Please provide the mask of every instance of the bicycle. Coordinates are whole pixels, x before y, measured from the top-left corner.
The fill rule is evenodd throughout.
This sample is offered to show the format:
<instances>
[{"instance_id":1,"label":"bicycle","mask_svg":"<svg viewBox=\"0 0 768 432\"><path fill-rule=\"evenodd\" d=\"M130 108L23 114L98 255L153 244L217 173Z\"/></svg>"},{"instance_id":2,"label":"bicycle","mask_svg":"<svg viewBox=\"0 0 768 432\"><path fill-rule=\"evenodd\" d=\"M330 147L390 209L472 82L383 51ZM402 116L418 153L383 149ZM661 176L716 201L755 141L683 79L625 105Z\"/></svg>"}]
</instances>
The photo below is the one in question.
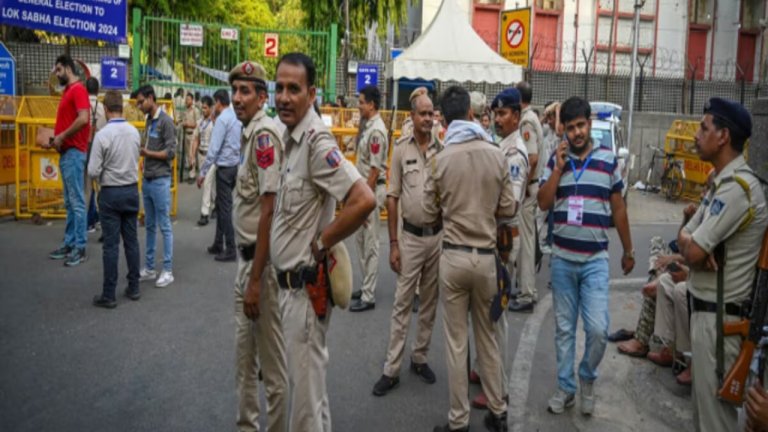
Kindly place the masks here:
<instances>
[{"instance_id":1,"label":"bicycle","mask_svg":"<svg viewBox=\"0 0 768 432\"><path fill-rule=\"evenodd\" d=\"M655 193L660 192L669 200L674 201L680 198L683 192L685 179L685 172L683 168L683 161L675 158L675 154L654 146L649 146L653 152L652 157L646 177L646 190ZM661 177L660 186L650 184L656 164L656 157L664 155L664 170Z\"/></svg>"}]
</instances>

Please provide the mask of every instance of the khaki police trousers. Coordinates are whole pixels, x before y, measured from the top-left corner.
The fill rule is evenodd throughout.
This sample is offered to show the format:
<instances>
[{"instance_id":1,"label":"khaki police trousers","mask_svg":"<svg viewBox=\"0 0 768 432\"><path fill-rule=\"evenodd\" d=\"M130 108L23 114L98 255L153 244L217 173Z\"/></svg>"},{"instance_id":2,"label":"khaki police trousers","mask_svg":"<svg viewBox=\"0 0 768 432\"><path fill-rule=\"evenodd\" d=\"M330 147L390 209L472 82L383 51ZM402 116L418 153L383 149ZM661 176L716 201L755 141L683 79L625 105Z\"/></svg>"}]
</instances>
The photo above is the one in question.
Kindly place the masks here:
<instances>
[{"instance_id":1,"label":"khaki police trousers","mask_svg":"<svg viewBox=\"0 0 768 432\"><path fill-rule=\"evenodd\" d=\"M280 303L282 311L283 330L286 343L288 363L288 371L291 393L290 432L331 432L331 420L326 383L326 376L329 357L326 341L326 337L332 313L330 303L324 320L318 320L307 294L306 288L302 286L289 289L280 289Z\"/></svg>"},{"instance_id":2,"label":"khaki police trousers","mask_svg":"<svg viewBox=\"0 0 768 432\"><path fill-rule=\"evenodd\" d=\"M412 345L412 362L419 364L427 363L427 356L436 314L438 295L438 268L442 239L442 232L436 235L420 237L403 230L399 237L399 245L401 260L401 271L397 278L397 283L391 321L389 343L383 373L390 377L399 376L411 317L411 308L417 288L421 286L420 304L416 337Z\"/></svg>"},{"instance_id":3,"label":"khaki police trousers","mask_svg":"<svg viewBox=\"0 0 768 432\"><path fill-rule=\"evenodd\" d=\"M707 312L693 312L691 318L692 366L694 421L697 432L737 432L737 410L735 406L729 403L718 400L716 393L719 388L719 382L715 371L716 365L716 314ZM739 353L741 341L738 336L724 337L724 372L727 373ZM739 320L736 316L724 315L724 321Z\"/></svg>"},{"instance_id":4,"label":"khaki police trousers","mask_svg":"<svg viewBox=\"0 0 768 432\"><path fill-rule=\"evenodd\" d=\"M439 281L444 312L444 327L446 342L446 356L449 379L449 425L452 430L466 427L469 423L468 377L466 366L469 347L468 332L468 313L471 313L473 329L478 357L476 368L481 379L482 389L487 397L489 410L497 415L506 412L507 404L503 401L501 356L496 337L496 327L490 320L490 306L497 291L496 279L495 256L452 250L442 250L439 267Z\"/></svg>"},{"instance_id":5,"label":"khaki police trousers","mask_svg":"<svg viewBox=\"0 0 768 432\"><path fill-rule=\"evenodd\" d=\"M687 293L687 282L674 283L670 274L665 272L659 277L660 289L657 289L655 319L655 334L661 338L666 343L673 343L676 352L688 352L691 348Z\"/></svg>"},{"instance_id":6,"label":"khaki police trousers","mask_svg":"<svg viewBox=\"0 0 768 432\"><path fill-rule=\"evenodd\" d=\"M251 321L244 313L243 294L247 286L251 273L252 261L245 261L238 257L237 279L235 288L236 354L236 384L238 399L237 427L240 432L252 432L259 431L258 417L260 412L258 383L260 370L264 384L267 404L267 430L272 431L285 431L287 426L287 389L288 381L285 346L282 330L278 297L278 288L274 269L270 264L266 267L261 280L260 307L260 317L255 321Z\"/></svg>"},{"instance_id":7,"label":"khaki police trousers","mask_svg":"<svg viewBox=\"0 0 768 432\"><path fill-rule=\"evenodd\" d=\"M535 285L535 254L536 250L535 213L537 206L537 202L538 184L532 184L527 187L528 194L524 200L520 210L519 220L520 240L520 248L519 255L517 259L517 280L519 288L521 292L517 299L518 303L530 303L538 300L537 289Z\"/></svg>"},{"instance_id":8,"label":"khaki police trousers","mask_svg":"<svg viewBox=\"0 0 768 432\"><path fill-rule=\"evenodd\" d=\"M201 216L210 216L214 208L216 192L216 188L214 186L216 175L216 166L214 163L206 174L203 184L202 191ZM202 166L202 161L204 161L204 157L200 155L203 158L199 166Z\"/></svg>"},{"instance_id":9,"label":"khaki police trousers","mask_svg":"<svg viewBox=\"0 0 768 432\"><path fill-rule=\"evenodd\" d=\"M376 198L376 207L368 216L364 225L360 227L355 236L358 247L360 264L363 276L362 285L362 292L361 301L369 303L375 303L375 289L377 284L379 260L379 238L380 212L384 204L386 196L386 185L377 185L375 194Z\"/></svg>"},{"instance_id":10,"label":"khaki police trousers","mask_svg":"<svg viewBox=\"0 0 768 432\"><path fill-rule=\"evenodd\" d=\"M196 155L191 155L192 146L193 142L193 132L183 132L184 158L183 164L188 170L189 179L196 179L197 158Z\"/></svg>"}]
</instances>

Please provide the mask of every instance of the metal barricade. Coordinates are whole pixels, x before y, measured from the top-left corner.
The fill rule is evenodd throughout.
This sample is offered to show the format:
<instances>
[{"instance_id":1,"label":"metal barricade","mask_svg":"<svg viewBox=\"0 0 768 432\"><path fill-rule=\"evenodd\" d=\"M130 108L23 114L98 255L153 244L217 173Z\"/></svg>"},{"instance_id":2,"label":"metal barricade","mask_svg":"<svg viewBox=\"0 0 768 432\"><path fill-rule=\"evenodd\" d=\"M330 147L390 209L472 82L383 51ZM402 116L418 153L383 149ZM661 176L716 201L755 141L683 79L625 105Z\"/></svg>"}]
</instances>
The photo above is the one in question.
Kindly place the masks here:
<instances>
[{"instance_id":1,"label":"metal barricade","mask_svg":"<svg viewBox=\"0 0 768 432\"><path fill-rule=\"evenodd\" d=\"M55 126L57 109L60 101L60 97L38 96L24 96L20 101L14 121L15 134L14 132L13 164L15 191L15 206L14 213L17 219L38 217L47 218L66 218L63 196L63 185L59 168L60 154L54 150L42 148L36 145L37 136L42 128L51 128ZM143 114L136 108L135 101L129 100L124 105L124 115L141 133L145 126ZM176 214L178 201L176 172L177 158L174 158L172 184L171 188L172 198L171 216ZM169 100L159 100L158 102L169 115L173 115L173 103ZM144 161L140 160L140 168Z\"/></svg>"},{"instance_id":2,"label":"metal barricade","mask_svg":"<svg viewBox=\"0 0 768 432\"><path fill-rule=\"evenodd\" d=\"M15 169L16 165L15 150L15 140L16 130L15 121L18 108L21 101L21 97L7 96L0 96L0 187L0 216L8 216L14 214L16 189L15 188ZM25 162L28 155L24 154L21 159Z\"/></svg>"},{"instance_id":3,"label":"metal barricade","mask_svg":"<svg viewBox=\"0 0 768 432\"><path fill-rule=\"evenodd\" d=\"M665 137L665 152L674 154L675 159L683 160L683 168L685 175L685 179L683 191L683 197L696 202L700 201L701 193L707 182L708 176L713 167L710 163L701 160L695 149L695 135L700 124L696 121L682 120L674 120Z\"/></svg>"}]
</instances>

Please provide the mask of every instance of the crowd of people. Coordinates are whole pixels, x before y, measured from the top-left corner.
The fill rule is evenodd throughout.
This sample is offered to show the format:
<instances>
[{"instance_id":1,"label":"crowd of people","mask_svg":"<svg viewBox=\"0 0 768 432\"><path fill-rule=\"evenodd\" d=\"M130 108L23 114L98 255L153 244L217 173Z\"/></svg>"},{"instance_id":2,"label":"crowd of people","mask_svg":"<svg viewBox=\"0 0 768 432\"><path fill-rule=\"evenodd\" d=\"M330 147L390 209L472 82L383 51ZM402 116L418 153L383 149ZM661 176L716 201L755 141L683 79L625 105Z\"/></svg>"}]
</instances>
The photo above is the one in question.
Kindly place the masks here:
<instances>
[{"instance_id":1,"label":"crowd of people","mask_svg":"<svg viewBox=\"0 0 768 432\"><path fill-rule=\"evenodd\" d=\"M354 145L355 165L348 161L316 109L316 69L311 57L293 52L280 58L273 77L256 61L241 62L228 73L230 88L200 98L199 112L193 94L177 94L187 108L177 123L160 107L152 86L143 86L135 93L136 105L147 117L143 135L123 118L123 95L108 90L101 103L105 122L96 128L94 102L76 76L74 63L66 54L56 59L56 74L64 88L53 138L43 147L59 150L67 219L64 241L50 256L74 267L86 259L84 169L96 185L99 218L103 236L103 289L92 301L95 306L115 309L120 238L128 261L127 299L140 300L140 282L153 280L159 288L173 283L173 231L170 217L172 162L180 144L187 159L185 171L204 190L199 225L206 225L216 203L216 235L208 250L218 261L235 261L237 427L243 431L259 430L259 380L264 383L269 431L331 431L326 375L329 359L326 336L334 309L352 299L351 312L375 309L380 238L378 213L386 207L390 267L397 278L386 357L381 377L373 384L373 395L385 396L398 386L412 310L417 310L417 328L408 368L428 385L438 380L429 363L429 350L438 302L442 305L450 406L447 424L435 427L435 432L469 431L470 405L488 410L483 422L490 431L507 431L507 402L526 395L509 394L510 359L508 313L533 312L539 295L534 281L539 249L549 255L554 312L557 386L548 402L548 411L557 415L574 406L578 389L581 414L593 415L596 403L594 387L609 335L609 230L615 228L622 246L621 269L627 275L636 263L616 154L591 141L591 104L578 96L547 104L540 117L531 106L533 90L525 81L502 91L489 103L483 94L452 85L439 96L439 113L426 87L411 93L409 117L393 147L380 113L382 95L375 86L362 88L358 101L361 123ZM700 157L714 165L712 180L701 204L688 206L672 254L654 254L638 330L610 336L614 339L634 338L618 346L621 352L669 366L689 350L693 361L684 363L677 381L693 384L695 427L701 431L736 431L738 426L736 407L715 398L721 372L732 365L739 351L739 338L718 336L717 323L746 316L762 237L768 223L768 215L761 183L743 159L743 146L753 131L749 113L738 103L713 97L705 108L695 143ZM746 430L759 431L768 428L768 396L758 383L745 393ZM356 235L362 280L359 291L343 285L344 239ZM139 177L147 233L143 267L138 244ZM585 349L576 374L575 365L577 318L584 320ZM267 79L274 78L277 120L267 116ZM476 351L472 371L466 373L471 322ZM158 227L163 239L162 267L158 274L155 256ZM663 342L660 352L648 353L651 332ZM483 391L471 402L467 395L470 382L479 384ZM724 244L726 260L715 252Z\"/></svg>"}]
</instances>

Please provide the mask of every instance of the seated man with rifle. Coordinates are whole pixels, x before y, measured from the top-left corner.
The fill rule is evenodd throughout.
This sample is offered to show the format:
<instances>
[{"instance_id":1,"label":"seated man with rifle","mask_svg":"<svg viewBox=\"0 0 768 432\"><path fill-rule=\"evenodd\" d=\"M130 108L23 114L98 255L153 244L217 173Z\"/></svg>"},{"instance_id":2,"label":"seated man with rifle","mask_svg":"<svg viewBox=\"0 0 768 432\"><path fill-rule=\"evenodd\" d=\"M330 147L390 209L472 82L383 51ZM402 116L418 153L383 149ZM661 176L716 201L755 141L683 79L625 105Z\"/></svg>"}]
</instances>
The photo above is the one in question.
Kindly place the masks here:
<instances>
[{"instance_id":1,"label":"seated man with rifle","mask_svg":"<svg viewBox=\"0 0 768 432\"><path fill-rule=\"evenodd\" d=\"M741 104L724 99L712 98L705 106L699 129L695 135L696 149L701 159L712 163L715 169L715 177L709 192L693 216L687 213L678 236L680 251L691 270L688 286L691 297L691 334L693 373L694 422L697 430L703 432L715 431L720 432L737 431L737 404L741 404L743 393L743 381L736 380L732 369L726 378L725 373L734 364L738 370L741 340L737 337L740 333L727 329L742 323L759 305L750 303L760 250L760 243L768 223L768 212L761 182L746 162L742 154L745 141L751 136L752 126L750 114ZM761 269L755 292L761 293L767 280Z\"/></svg>"}]
</instances>

